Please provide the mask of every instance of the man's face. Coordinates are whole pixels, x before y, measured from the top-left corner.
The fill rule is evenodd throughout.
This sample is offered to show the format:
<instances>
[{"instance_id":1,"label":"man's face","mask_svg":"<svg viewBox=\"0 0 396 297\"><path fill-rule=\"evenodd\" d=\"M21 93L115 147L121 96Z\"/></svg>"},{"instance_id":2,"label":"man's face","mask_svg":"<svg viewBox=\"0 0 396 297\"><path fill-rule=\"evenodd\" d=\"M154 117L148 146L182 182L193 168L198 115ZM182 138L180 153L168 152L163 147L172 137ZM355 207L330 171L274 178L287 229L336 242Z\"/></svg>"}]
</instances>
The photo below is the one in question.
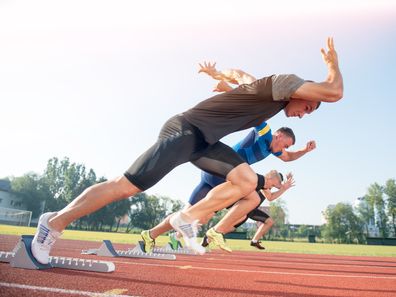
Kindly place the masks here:
<instances>
[{"instance_id":1,"label":"man's face","mask_svg":"<svg viewBox=\"0 0 396 297\"><path fill-rule=\"evenodd\" d=\"M280 132L277 132L273 137L273 139L271 143L271 150L273 153L280 152L284 149L286 149L293 145L293 139L290 137Z\"/></svg>"},{"instance_id":2,"label":"man's face","mask_svg":"<svg viewBox=\"0 0 396 297\"><path fill-rule=\"evenodd\" d=\"M274 187L278 189L278 190L281 189L282 184L281 181L277 180L275 183Z\"/></svg>"},{"instance_id":3,"label":"man's face","mask_svg":"<svg viewBox=\"0 0 396 297\"><path fill-rule=\"evenodd\" d=\"M290 101L284 109L285 113L287 117L297 117L302 118L305 114L309 114L313 112L317 107L318 106L318 102L304 100L302 99L290 99Z\"/></svg>"},{"instance_id":4,"label":"man's face","mask_svg":"<svg viewBox=\"0 0 396 297\"><path fill-rule=\"evenodd\" d=\"M281 181L275 178L272 178L271 180L271 184L269 188L270 191L272 188L281 189L282 183Z\"/></svg>"}]
</instances>

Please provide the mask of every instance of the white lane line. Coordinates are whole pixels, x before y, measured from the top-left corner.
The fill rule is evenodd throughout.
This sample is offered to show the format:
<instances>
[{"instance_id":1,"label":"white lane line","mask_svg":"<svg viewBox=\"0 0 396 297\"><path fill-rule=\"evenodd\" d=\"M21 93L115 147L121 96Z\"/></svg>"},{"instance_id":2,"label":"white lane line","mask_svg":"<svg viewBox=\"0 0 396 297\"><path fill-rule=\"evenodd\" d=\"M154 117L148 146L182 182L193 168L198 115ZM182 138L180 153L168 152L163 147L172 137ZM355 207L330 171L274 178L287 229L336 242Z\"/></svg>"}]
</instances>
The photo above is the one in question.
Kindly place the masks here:
<instances>
[{"instance_id":1,"label":"white lane line","mask_svg":"<svg viewBox=\"0 0 396 297\"><path fill-rule=\"evenodd\" d=\"M287 262L285 261L279 262L275 260L268 260L265 258L263 258L261 263L259 260L252 260L248 259L244 260L232 259L227 259L211 258L207 258L205 259L213 261L242 262L244 263L249 262L253 262L259 264L265 264L274 263L278 265L289 264L295 265L297 264L303 266L333 266L337 267L338 266L342 267L361 268L384 269L392 269L396 270L396 267L383 266L361 265L360 264L354 265L350 264L334 263L329 264L319 263L311 263L295 262L291 262L293 261Z\"/></svg>"},{"instance_id":2,"label":"white lane line","mask_svg":"<svg viewBox=\"0 0 396 297\"><path fill-rule=\"evenodd\" d=\"M326 261L330 261L334 264L344 263L347 264L362 263L359 265L365 265L364 261L378 265L384 263L390 265L396 265L396 261L394 261L394 257L387 257L390 259L385 261L386 260L380 261L376 260L374 256L350 256L348 260L347 256L338 256L334 255L334 257L330 258L333 255L308 254L301 254L302 256L306 255L307 256L328 256L322 259L318 257L302 257L297 255L296 257L282 257L281 253L280 251L279 256L264 252L263 251L261 258L270 260L275 261L279 259L283 260L287 259L296 263L303 263L303 261L319 261L323 260ZM256 256L245 254L230 254L218 253L214 255L221 257L225 259L233 258L237 259L242 256L244 259L251 258L252 260L256 259L260 257L260 255L254 255ZM353 259L353 257L367 257L372 259ZM287 252L285 255L289 255ZM343 257L345 258L338 258Z\"/></svg>"},{"instance_id":3,"label":"white lane line","mask_svg":"<svg viewBox=\"0 0 396 297\"><path fill-rule=\"evenodd\" d=\"M12 288L24 289L29 290L33 290L50 292L68 294L85 296L96 297L137 297L139 296L123 295L105 293L102 293L86 291L72 290L63 289L47 287L35 286L26 285L14 283L10 283L0 282L0 286Z\"/></svg>"},{"instance_id":4,"label":"white lane line","mask_svg":"<svg viewBox=\"0 0 396 297\"><path fill-rule=\"evenodd\" d=\"M357 275L335 274L330 274L308 273L289 272L269 271L254 270L238 269L216 268L205 267L191 266L189 269L218 271L233 272L253 273L258 274L256 273L265 274L284 275L305 276L322 277L345 278L352 278L375 279L387 279L396 280L396 276L383 276ZM161 267L185 269L186 266L177 265L161 264L147 263L137 262L133 262L113 261L113 262L133 265L150 266Z\"/></svg>"}]
</instances>

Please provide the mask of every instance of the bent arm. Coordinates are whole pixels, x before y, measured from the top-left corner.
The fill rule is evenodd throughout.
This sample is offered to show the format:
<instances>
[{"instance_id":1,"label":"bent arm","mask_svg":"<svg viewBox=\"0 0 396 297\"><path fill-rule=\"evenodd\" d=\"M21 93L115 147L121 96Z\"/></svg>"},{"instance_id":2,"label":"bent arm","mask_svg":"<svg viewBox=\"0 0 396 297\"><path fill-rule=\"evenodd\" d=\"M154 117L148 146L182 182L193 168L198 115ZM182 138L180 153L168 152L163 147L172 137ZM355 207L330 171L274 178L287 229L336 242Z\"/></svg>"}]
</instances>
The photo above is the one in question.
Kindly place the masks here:
<instances>
[{"instance_id":1,"label":"bent arm","mask_svg":"<svg viewBox=\"0 0 396 297\"><path fill-rule=\"evenodd\" d=\"M200 68L199 73L203 72L204 73L205 73L214 79L238 85L243 84L248 84L253 82L257 79L255 77L241 70L237 69L231 69L222 71L218 71L215 66L216 66L216 63L211 64L210 62L204 62L203 64L199 64Z\"/></svg>"},{"instance_id":2,"label":"bent arm","mask_svg":"<svg viewBox=\"0 0 396 297\"><path fill-rule=\"evenodd\" d=\"M294 186L295 184L295 182L292 173L288 173L287 176L287 180L283 183L281 187L278 191L272 192L269 190L260 190L267 200L272 201L278 198L285 192L290 188Z\"/></svg>"},{"instance_id":3,"label":"bent arm","mask_svg":"<svg viewBox=\"0 0 396 297\"><path fill-rule=\"evenodd\" d=\"M309 141L306 145L306 147L302 149L295 151L289 151L283 150L281 155L277 157L279 158L283 161L287 162L296 160L298 159L307 153L315 149L316 147L316 142L314 141Z\"/></svg>"},{"instance_id":4,"label":"bent arm","mask_svg":"<svg viewBox=\"0 0 396 297\"><path fill-rule=\"evenodd\" d=\"M261 191L268 201L272 201L280 197L285 191L280 189L280 190L273 192L272 192L268 190L261 190Z\"/></svg>"},{"instance_id":5,"label":"bent arm","mask_svg":"<svg viewBox=\"0 0 396 297\"><path fill-rule=\"evenodd\" d=\"M261 190L263 194L266 198L269 201L273 201L280 197L289 187L282 187L282 188L274 192L272 192L268 190Z\"/></svg>"},{"instance_id":6,"label":"bent arm","mask_svg":"<svg viewBox=\"0 0 396 297\"><path fill-rule=\"evenodd\" d=\"M241 70L237 69L230 69L219 72L222 74L226 81L239 85L244 84L249 84L257 80L255 77Z\"/></svg>"},{"instance_id":7,"label":"bent arm","mask_svg":"<svg viewBox=\"0 0 396 297\"><path fill-rule=\"evenodd\" d=\"M327 77L325 81L319 83L311 82L306 82L300 87L292 94L291 98L298 99L302 99L306 100L320 102L318 101L329 102L335 102L339 100L343 97L343 80L342 75L340 71L338 61L338 57L336 52L334 46L333 38L328 37L327 43L328 51L326 52L323 48L321 49L322 57L328 69Z\"/></svg>"}]
</instances>

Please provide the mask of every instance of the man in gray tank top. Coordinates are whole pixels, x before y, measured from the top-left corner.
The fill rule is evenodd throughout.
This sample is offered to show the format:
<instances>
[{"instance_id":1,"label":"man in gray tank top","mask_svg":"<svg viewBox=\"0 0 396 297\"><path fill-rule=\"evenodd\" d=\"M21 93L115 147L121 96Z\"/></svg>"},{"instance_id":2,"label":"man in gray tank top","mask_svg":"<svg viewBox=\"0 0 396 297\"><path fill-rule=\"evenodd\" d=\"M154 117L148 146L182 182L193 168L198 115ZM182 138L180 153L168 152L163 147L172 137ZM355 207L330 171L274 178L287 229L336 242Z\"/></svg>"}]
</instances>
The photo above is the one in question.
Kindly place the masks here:
<instances>
[{"instance_id":1,"label":"man in gray tank top","mask_svg":"<svg viewBox=\"0 0 396 297\"><path fill-rule=\"evenodd\" d=\"M269 105L264 111L260 110L259 113L270 118L281 107L284 111L287 117L297 117L301 118L306 114L310 113L319 107L320 102L335 102L342 98L343 92L343 81L338 65L338 59L334 47L333 41L330 37L328 40L328 53L323 48L321 51L323 59L328 68L328 75L325 81L320 83L304 80L293 74L279 75L275 75L262 79L257 80L252 76L240 70L231 70L220 72L215 69L214 65L206 63L201 66L201 71L220 81L215 88L216 91L222 91L226 92L228 98L228 102L232 102L233 94L243 91L249 94L243 98L250 102L254 100L253 94L261 94L264 102ZM182 224L194 217L194 219L203 218L214 209L222 209L225 205L224 200L216 199L220 196L216 191L221 191L225 195L232 186L232 182L228 180L226 183L222 184L215 188L202 200L190 208L181 212L173 217L173 221L182 221L170 223L174 226ZM214 230L218 233L211 240L220 247L225 246L222 233L226 232L236 219L246 214L256 206L259 200L256 194L252 193L248 197L244 197L238 202L238 206L228 212ZM207 122L201 122L193 118L189 119L203 131L207 131L208 126ZM221 131L213 131L213 129L205 136L208 142L214 133L221 135ZM205 100L197 105L194 109L205 107ZM236 89L232 89L227 83L241 85ZM252 90L254 85L260 85L253 90ZM277 106L275 102L285 105ZM251 84L243 84L250 80ZM255 114L255 111L251 110L251 114ZM229 116L230 120L235 113ZM271 95L267 95L270 89ZM210 121L210 117L206 120Z\"/></svg>"}]
</instances>

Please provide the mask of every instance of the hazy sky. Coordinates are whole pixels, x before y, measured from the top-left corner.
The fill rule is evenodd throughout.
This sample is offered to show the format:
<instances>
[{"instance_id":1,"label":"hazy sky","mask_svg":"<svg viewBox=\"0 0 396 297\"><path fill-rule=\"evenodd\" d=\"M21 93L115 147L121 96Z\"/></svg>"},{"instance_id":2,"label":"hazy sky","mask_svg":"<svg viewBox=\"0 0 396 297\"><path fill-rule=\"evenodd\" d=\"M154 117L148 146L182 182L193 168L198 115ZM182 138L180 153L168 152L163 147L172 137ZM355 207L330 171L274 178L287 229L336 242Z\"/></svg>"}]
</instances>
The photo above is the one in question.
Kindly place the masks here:
<instances>
[{"instance_id":1,"label":"hazy sky","mask_svg":"<svg viewBox=\"0 0 396 297\"><path fill-rule=\"evenodd\" d=\"M282 112L268 122L273 130L285 125L293 128L297 137L296 145L291 149L301 149L308 140L317 140L317 149L297 161L286 163L271 156L253 167L257 172L264 173L272 169L294 173L297 184L282 197L287 203L290 223L320 224L322 211L330 204L353 201L366 193L367 187L375 181L383 185L388 178L396 178L395 133L396 5L394 1L338 1L166 1L0 1L0 177L21 175L30 171L42 173L50 157L69 157L72 162L83 163L100 175L111 178L122 174L138 156L154 142L163 123L174 114L184 111L212 95L213 82L209 77L197 73L199 61L216 61L219 69L240 68L258 78L276 73L294 73L306 79L321 81L326 78L327 71L320 54L320 48L325 46L326 37L333 35L344 79L344 98L338 103L322 105L318 111L302 119L287 119ZM174 170L148 192L168 196L186 201L199 179L199 170L189 163ZM247 130L225 137L223 141L232 145L242 138Z\"/></svg>"}]
</instances>

